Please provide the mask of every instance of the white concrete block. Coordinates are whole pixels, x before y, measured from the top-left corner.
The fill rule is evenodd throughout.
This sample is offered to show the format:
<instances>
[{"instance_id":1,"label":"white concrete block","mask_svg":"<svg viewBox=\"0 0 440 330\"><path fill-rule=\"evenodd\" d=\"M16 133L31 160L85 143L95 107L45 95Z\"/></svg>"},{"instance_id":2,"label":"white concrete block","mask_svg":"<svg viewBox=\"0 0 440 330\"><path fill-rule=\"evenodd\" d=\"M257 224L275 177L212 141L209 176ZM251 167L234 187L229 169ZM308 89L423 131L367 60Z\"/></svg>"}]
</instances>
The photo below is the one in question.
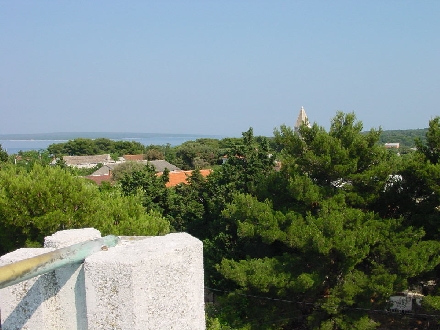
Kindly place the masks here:
<instances>
[{"instance_id":1,"label":"white concrete block","mask_svg":"<svg viewBox=\"0 0 440 330\"><path fill-rule=\"evenodd\" d=\"M45 237L44 242L44 247L49 248L54 248L58 249L86 241L93 240L101 237L101 233L97 229L91 228L83 228L81 229L71 229L67 230L59 231L50 236Z\"/></svg>"},{"instance_id":2,"label":"white concrete block","mask_svg":"<svg viewBox=\"0 0 440 330\"><path fill-rule=\"evenodd\" d=\"M29 280L1 289L0 290L0 296L1 320L2 330L25 330L42 329L42 325L53 322L49 319L53 316L46 314L44 304L46 297L45 292L46 280L40 275ZM39 255L50 251L54 249L23 248L7 254L0 257L0 266Z\"/></svg>"},{"instance_id":3,"label":"white concrete block","mask_svg":"<svg viewBox=\"0 0 440 330\"><path fill-rule=\"evenodd\" d=\"M140 240L123 240L120 245L95 254L87 258L84 265L85 273L88 327L93 330L104 329L138 330L155 329L161 329L192 330L205 329L203 271L203 246L201 241L185 233L177 233L159 237L151 237Z\"/></svg>"},{"instance_id":4,"label":"white concrete block","mask_svg":"<svg viewBox=\"0 0 440 330\"><path fill-rule=\"evenodd\" d=\"M85 285L83 264L78 265L70 265L56 270L46 275L50 280L51 285L46 290L52 289L57 292L53 299L49 299L46 304L46 308L47 312L58 316L58 325L54 325L53 329L59 329L59 325L62 324L62 329L83 330L87 330L87 318L85 317L87 313ZM101 233L97 229L91 228L84 228L80 229L74 229L59 231L52 235L45 238L44 245L46 247L62 248L86 241L93 240L101 237Z\"/></svg>"},{"instance_id":5,"label":"white concrete block","mask_svg":"<svg viewBox=\"0 0 440 330\"><path fill-rule=\"evenodd\" d=\"M0 290L0 305L2 312L3 330L20 329L87 330L85 287L84 280L84 272L82 263L63 267L48 273ZM91 228L60 231L45 238L45 248L25 249L20 249L5 255L0 258L1 265L29 258L67 246L101 237L101 233L98 230Z\"/></svg>"},{"instance_id":6,"label":"white concrete block","mask_svg":"<svg viewBox=\"0 0 440 330\"><path fill-rule=\"evenodd\" d=\"M0 290L0 306L2 310L2 330L10 330L46 329L52 330L123 329L167 329L192 330L205 329L203 273L203 247L201 241L185 233L181 233L158 237L124 237L118 246L97 253L87 258L84 265L71 265ZM63 231L46 238L45 244L51 248L31 249L19 249L0 258L0 265L25 259L63 247L100 237L100 233L91 227L86 229Z\"/></svg>"}]
</instances>

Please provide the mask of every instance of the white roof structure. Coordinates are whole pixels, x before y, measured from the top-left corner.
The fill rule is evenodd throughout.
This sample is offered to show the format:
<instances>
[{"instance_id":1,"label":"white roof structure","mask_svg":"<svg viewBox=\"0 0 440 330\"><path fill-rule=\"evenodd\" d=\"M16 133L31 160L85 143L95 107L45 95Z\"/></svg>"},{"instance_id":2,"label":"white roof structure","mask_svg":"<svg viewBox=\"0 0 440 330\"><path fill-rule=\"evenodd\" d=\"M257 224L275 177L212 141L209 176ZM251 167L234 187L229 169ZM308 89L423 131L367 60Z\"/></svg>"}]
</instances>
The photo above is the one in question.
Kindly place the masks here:
<instances>
[{"instance_id":1,"label":"white roof structure","mask_svg":"<svg viewBox=\"0 0 440 330\"><path fill-rule=\"evenodd\" d=\"M295 131L298 130L299 127L304 124L308 126L309 127L311 127L306 113L304 109L304 107L301 107L297 120L294 127Z\"/></svg>"}]
</instances>

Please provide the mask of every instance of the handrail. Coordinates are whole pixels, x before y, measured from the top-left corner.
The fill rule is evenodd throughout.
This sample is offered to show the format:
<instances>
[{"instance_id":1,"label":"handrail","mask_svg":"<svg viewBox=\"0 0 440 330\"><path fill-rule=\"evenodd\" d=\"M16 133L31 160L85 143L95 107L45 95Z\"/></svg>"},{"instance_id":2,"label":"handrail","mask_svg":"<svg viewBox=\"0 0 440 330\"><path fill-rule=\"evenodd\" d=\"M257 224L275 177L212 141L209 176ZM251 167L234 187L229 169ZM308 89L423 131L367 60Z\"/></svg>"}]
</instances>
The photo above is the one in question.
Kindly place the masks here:
<instances>
[{"instance_id":1,"label":"handrail","mask_svg":"<svg viewBox=\"0 0 440 330\"><path fill-rule=\"evenodd\" d=\"M81 263L89 256L94 253L108 248L116 246L119 241L118 237L113 235L109 235L104 237L79 243L63 248L59 249L33 257L2 266L0 266L0 289L13 285L36 276L41 275L67 265Z\"/></svg>"}]
</instances>

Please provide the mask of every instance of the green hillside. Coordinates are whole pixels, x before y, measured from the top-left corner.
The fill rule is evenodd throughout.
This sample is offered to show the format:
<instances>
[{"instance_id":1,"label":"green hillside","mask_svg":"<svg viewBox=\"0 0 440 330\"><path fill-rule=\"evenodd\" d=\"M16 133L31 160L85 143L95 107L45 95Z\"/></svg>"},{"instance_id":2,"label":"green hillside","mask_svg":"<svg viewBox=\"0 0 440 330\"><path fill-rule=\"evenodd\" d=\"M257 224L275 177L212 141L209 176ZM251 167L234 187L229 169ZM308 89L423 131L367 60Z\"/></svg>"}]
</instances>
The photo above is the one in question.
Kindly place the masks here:
<instances>
[{"instance_id":1,"label":"green hillside","mask_svg":"<svg viewBox=\"0 0 440 330\"><path fill-rule=\"evenodd\" d=\"M389 130L383 131L380 137L378 142L381 144L390 143L400 143L400 147L409 147L407 148L415 147L414 139L419 138L423 141L427 140L426 139L426 134L428 130L427 128L425 129L419 129L397 130Z\"/></svg>"}]
</instances>

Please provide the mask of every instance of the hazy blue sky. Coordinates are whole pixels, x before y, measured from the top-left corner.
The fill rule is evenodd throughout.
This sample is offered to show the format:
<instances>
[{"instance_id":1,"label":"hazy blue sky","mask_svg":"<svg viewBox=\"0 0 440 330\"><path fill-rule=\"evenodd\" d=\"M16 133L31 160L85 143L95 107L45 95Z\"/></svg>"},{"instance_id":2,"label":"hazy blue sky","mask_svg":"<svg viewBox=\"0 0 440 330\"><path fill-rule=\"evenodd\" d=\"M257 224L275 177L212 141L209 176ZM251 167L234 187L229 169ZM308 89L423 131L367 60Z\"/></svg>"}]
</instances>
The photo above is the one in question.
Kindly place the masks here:
<instances>
[{"instance_id":1,"label":"hazy blue sky","mask_svg":"<svg viewBox=\"0 0 440 330\"><path fill-rule=\"evenodd\" d=\"M440 1L369 0L329 1L238 1L161 1L43 1L0 0L0 134L15 133L109 131L120 132L214 134L238 136L252 126L255 134L271 136L274 128L283 124L294 125L301 106L305 108L310 120L327 128L337 111L354 112L366 130L371 128L396 129L425 128L432 117L440 115Z\"/></svg>"}]
</instances>

